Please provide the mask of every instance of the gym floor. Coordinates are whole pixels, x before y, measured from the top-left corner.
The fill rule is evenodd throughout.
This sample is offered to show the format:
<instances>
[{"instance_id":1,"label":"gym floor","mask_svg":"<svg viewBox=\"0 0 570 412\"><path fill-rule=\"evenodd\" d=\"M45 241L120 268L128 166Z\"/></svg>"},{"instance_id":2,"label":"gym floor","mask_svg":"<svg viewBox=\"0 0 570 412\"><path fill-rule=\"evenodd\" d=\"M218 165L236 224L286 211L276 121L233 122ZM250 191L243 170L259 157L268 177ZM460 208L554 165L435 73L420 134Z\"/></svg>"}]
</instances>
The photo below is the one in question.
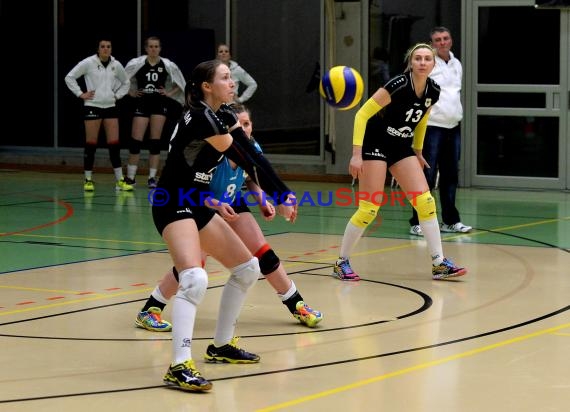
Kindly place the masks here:
<instances>
[{"instance_id":1,"label":"gym floor","mask_svg":"<svg viewBox=\"0 0 570 412\"><path fill-rule=\"evenodd\" d=\"M0 171L0 364L0 411L114 411L133 410L187 411L368 411L373 410L419 412L567 411L570 403L570 254L570 194L565 192L458 189L458 204L464 223L475 227L470 234L442 234L445 254L470 271L466 276L446 281L432 281L425 240L408 234L411 207L389 203L381 208L381 216L358 245L350 262L363 279L359 282L342 282L331 275L345 225L355 208L337 197L351 192L350 185L339 183L289 182L292 189L306 196L295 225L278 218L270 223L259 220L264 232L308 304L324 313L324 320L314 329L305 328L290 315L266 281L261 279L250 293L236 330L243 348L261 355L259 365L205 364L202 356L213 335L221 289L229 273L211 258L206 265L210 277L209 290L198 312L193 351L198 369L214 384L212 392L195 394L167 388L161 381L171 358L170 333L149 332L135 327L134 318L160 278L171 266L170 258L151 220L147 187L139 186L134 193L115 193L111 174L95 173L96 191L91 195L83 193L81 173L49 173L4 169ZM170 319L170 306L165 307L164 319Z\"/></svg>"}]
</instances>

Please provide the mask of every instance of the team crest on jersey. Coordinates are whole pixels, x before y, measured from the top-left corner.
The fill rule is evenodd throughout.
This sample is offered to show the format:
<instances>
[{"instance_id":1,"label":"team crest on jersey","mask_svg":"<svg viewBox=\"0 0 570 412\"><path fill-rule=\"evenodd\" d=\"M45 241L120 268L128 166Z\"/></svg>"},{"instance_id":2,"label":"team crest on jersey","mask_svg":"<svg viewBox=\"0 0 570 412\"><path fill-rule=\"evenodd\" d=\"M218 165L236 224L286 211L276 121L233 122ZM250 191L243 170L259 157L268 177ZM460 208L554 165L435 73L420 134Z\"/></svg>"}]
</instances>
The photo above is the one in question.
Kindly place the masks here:
<instances>
[{"instance_id":1,"label":"team crest on jersey","mask_svg":"<svg viewBox=\"0 0 570 412\"><path fill-rule=\"evenodd\" d=\"M156 70L160 73L164 70L162 69L164 68L160 67Z\"/></svg>"},{"instance_id":2,"label":"team crest on jersey","mask_svg":"<svg viewBox=\"0 0 570 412\"><path fill-rule=\"evenodd\" d=\"M425 107L428 108L431 106L432 99L430 98L426 98L425 103Z\"/></svg>"}]
</instances>

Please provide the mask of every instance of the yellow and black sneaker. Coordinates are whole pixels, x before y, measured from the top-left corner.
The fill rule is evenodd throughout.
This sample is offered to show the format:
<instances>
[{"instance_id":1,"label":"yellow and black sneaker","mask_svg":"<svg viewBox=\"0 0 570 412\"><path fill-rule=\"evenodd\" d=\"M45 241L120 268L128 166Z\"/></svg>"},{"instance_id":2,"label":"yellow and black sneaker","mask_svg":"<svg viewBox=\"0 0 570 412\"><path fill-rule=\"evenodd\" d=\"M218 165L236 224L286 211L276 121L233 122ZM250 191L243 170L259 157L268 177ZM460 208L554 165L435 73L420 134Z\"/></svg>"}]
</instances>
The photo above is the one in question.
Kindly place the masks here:
<instances>
[{"instance_id":1,"label":"yellow and black sneaker","mask_svg":"<svg viewBox=\"0 0 570 412\"><path fill-rule=\"evenodd\" d=\"M214 363L230 363L234 364L257 363L260 361L260 357L256 354L250 353L238 347L237 344L239 337L234 337L229 343L217 348L212 342L207 348L205 359L206 361Z\"/></svg>"},{"instance_id":2,"label":"yellow and black sneaker","mask_svg":"<svg viewBox=\"0 0 570 412\"><path fill-rule=\"evenodd\" d=\"M93 192L95 189L94 184L92 180L86 179L84 183L84 191L87 192Z\"/></svg>"},{"instance_id":3,"label":"yellow and black sneaker","mask_svg":"<svg viewBox=\"0 0 570 412\"><path fill-rule=\"evenodd\" d=\"M168 370L163 379L164 383L169 386L188 391L207 391L212 388L213 384L201 376L200 372L198 372L195 366L194 361L190 359L182 363L171 365Z\"/></svg>"},{"instance_id":4,"label":"yellow and black sneaker","mask_svg":"<svg viewBox=\"0 0 570 412\"><path fill-rule=\"evenodd\" d=\"M134 190L134 186L127 183L125 179L126 178L119 179L121 180L116 181L115 190L118 191L125 191L129 192Z\"/></svg>"}]
</instances>

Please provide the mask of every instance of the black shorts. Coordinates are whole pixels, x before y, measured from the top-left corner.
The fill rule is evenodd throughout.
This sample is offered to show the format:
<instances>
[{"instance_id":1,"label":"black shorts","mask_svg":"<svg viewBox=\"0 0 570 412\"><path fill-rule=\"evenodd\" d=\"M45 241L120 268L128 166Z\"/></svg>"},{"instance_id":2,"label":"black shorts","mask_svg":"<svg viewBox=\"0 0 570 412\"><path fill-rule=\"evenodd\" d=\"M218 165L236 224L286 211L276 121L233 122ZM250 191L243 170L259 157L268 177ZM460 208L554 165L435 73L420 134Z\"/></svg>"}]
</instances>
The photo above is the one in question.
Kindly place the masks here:
<instances>
[{"instance_id":1,"label":"black shorts","mask_svg":"<svg viewBox=\"0 0 570 412\"><path fill-rule=\"evenodd\" d=\"M375 122L368 122L362 148L362 160L375 160L387 162L388 168L399 161L407 157L416 156L411 146L412 142L412 138L402 138L388 135L384 130L380 129L379 125Z\"/></svg>"},{"instance_id":2,"label":"black shorts","mask_svg":"<svg viewBox=\"0 0 570 412\"><path fill-rule=\"evenodd\" d=\"M119 119L119 112L117 106L106 108L101 108L90 106L83 105L83 116L84 120L94 120L115 118Z\"/></svg>"},{"instance_id":3,"label":"black shorts","mask_svg":"<svg viewBox=\"0 0 570 412\"><path fill-rule=\"evenodd\" d=\"M162 95L157 93L151 94L146 94L140 97L135 98L135 102L134 117L149 117L152 115L160 115L167 116L168 112L168 97Z\"/></svg>"},{"instance_id":4,"label":"black shorts","mask_svg":"<svg viewBox=\"0 0 570 412\"><path fill-rule=\"evenodd\" d=\"M198 230L200 230L208 224L215 214L215 211L205 206L189 206L185 205L179 206L175 202L160 206L152 205L152 215L155 226L161 236L165 227L169 224L176 221L186 219L193 219L196 223Z\"/></svg>"},{"instance_id":5,"label":"black shorts","mask_svg":"<svg viewBox=\"0 0 570 412\"><path fill-rule=\"evenodd\" d=\"M231 206L237 214L246 213L251 213L251 211L245 202L241 201L242 202L235 202L231 204Z\"/></svg>"}]
</instances>

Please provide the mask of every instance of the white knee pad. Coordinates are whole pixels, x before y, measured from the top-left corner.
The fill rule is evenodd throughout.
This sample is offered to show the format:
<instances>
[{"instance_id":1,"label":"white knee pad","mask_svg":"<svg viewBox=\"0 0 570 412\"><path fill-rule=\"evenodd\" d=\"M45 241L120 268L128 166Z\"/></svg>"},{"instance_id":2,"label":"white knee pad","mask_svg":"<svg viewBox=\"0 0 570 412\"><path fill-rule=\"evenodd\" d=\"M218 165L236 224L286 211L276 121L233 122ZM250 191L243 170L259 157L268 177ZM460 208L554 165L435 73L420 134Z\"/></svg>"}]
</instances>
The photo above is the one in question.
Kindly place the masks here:
<instances>
[{"instance_id":1,"label":"white knee pad","mask_svg":"<svg viewBox=\"0 0 570 412\"><path fill-rule=\"evenodd\" d=\"M202 302L206 292L208 284L208 278L207 273L203 268L196 267L187 269L179 272L179 287L176 296L192 303L197 306Z\"/></svg>"},{"instance_id":2,"label":"white knee pad","mask_svg":"<svg viewBox=\"0 0 570 412\"><path fill-rule=\"evenodd\" d=\"M229 278L228 282L238 287L243 291L246 292L250 287L254 285L259 278L261 273L258 260L256 257L252 257L252 259L247 262L237 266L231 269L231 274Z\"/></svg>"}]
</instances>

